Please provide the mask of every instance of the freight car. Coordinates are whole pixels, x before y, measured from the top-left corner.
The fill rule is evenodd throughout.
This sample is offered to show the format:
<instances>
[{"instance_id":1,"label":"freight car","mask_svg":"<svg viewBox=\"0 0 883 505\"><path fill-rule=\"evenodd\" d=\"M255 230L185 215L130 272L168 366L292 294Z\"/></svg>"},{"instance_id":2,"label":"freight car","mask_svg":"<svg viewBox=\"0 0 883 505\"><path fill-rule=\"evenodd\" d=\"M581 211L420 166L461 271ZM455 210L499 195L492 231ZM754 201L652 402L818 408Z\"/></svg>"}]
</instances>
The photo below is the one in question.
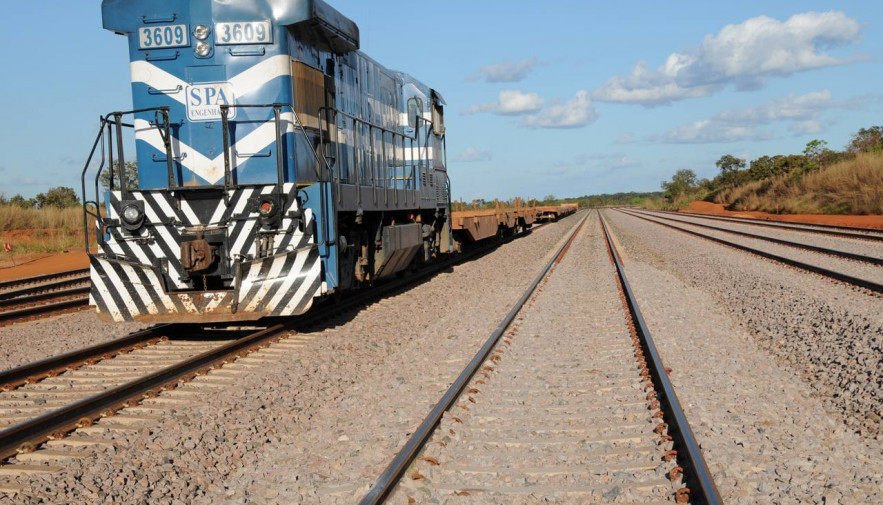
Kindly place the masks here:
<instances>
[{"instance_id":1,"label":"freight car","mask_svg":"<svg viewBox=\"0 0 883 505\"><path fill-rule=\"evenodd\" d=\"M481 240L482 236L452 231L450 183L446 168L444 102L439 92L405 73L389 70L359 50L358 25L321 0L102 0L103 27L125 37L129 47L133 109L104 115L83 174L84 227L98 226L95 245L86 232L86 247L91 259L91 302L103 318L118 321L181 322L249 321L264 317L302 315L318 299L363 286L460 249L463 241ZM136 189L113 182L129 180L125 146L134 143L138 172ZM495 227L528 226L523 215ZM98 181L109 172L110 189L101 194Z\"/></svg>"}]
</instances>

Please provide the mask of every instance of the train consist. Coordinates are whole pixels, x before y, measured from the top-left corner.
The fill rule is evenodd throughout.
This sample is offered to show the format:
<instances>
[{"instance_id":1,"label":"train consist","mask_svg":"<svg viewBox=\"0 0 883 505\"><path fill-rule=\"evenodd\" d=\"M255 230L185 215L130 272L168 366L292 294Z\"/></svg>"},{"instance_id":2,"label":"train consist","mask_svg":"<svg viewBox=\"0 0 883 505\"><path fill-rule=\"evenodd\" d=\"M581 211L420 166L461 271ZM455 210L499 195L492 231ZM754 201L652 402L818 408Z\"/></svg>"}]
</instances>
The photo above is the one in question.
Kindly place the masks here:
<instances>
[{"instance_id":1,"label":"train consist","mask_svg":"<svg viewBox=\"0 0 883 505\"><path fill-rule=\"evenodd\" d=\"M103 318L118 321L216 322L304 314L317 299L365 285L460 249L465 241L481 240L559 214L530 211L530 215L493 212L494 219L481 218L481 233L469 233L468 216L452 216L445 150L444 100L439 92L405 73L389 70L359 50L359 27L322 0L244 0L230 3L216 0L102 0L103 27L128 39L134 110L106 114L83 174L84 223L98 222L97 253L91 253L91 301ZM128 180L125 146L133 135L138 169L137 190L112 182ZM99 196L99 177L108 170L112 187ZM94 212L102 199L106 212Z\"/></svg>"}]
</instances>

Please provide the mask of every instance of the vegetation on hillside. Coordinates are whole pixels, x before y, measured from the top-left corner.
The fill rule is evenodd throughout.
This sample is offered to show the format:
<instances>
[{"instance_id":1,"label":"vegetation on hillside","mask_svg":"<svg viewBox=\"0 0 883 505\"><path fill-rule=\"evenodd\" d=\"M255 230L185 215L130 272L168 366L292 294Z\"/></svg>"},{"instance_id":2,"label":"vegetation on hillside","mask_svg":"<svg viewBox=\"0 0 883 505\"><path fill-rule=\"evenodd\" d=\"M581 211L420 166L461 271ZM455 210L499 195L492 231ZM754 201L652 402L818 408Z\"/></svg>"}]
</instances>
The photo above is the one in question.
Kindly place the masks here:
<instances>
[{"instance_id":1,"label":"vegetation on hillside","mask_svg":"<svg viewBox=\"0 0 883 505\"><path fill-rule=\"evenodd\" d=\"M860 153L853 158L807 174L799 178L783 175L749 183L724 190L714 198L717 203L726 203L733 210L758 210L772 213L829 214L883 214L883 154L870 154Z\"/></svg>"},{"instance_id":2,"label":"vegetation on hillside","mask_svg":"<svg viewBox=\"0 0 883 505\"><path fill-rule=\"evenodd\" d=\"M691 169L678 170L669 181L663 182L664 198L645 202L645 206L674 209L681 208L696 200L706 200L725 204L732 210L757 210L779 213L831 213L876 214L883 212L883 125L859 129L842 152L829 149L826 141L819 139L808 142L802 154L763 156L749 162L729 154L724 155L715 163L720 173L712 179L699 179Z\"/></svg>"}]
</instances>

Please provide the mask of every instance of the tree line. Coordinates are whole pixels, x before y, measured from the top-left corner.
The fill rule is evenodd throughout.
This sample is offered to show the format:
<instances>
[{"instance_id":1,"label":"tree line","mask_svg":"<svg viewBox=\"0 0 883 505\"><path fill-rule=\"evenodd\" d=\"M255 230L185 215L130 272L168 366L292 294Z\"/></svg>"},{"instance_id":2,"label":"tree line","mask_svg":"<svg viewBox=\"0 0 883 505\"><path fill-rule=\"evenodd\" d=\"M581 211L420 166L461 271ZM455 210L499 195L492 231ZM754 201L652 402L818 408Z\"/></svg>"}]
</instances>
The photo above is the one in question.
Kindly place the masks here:
<instances>
[{"instance_id":1,"label":"tree line","mask_svg":"<svg viewBox=\"0 0 883 505\"><path fill-rule=\"evenodd\" d=\"M0 192L0 205L16 206L24 209L33 208L40 209L53 207L58 208L66 208L79 206L81 202L76 190L65 186L52 188L31 198L27 198L18 193L9 198ZM126 162L127 177L127 189L137 189L138 172L136 162ZM110 188L111 171L103 170L98 180L105 189ZM115 188L119 188L120 175L115 168L113 175ZM116 161L114 167L118 166Z\"/></svg>"},{"instance_id":2,"label":"tree line","mask_svg":"<svg viewBox=\"0 0 883 505\"><path fill-rule=\"evenodd\" d=\"M829 150L827 141L815 139L807 143L802 154L763 156L749 162L730 154L725 154L715 163L719 171L718 175L711 179L699 179L695 172L689 169L678 170L669 181L661 182L665 199L671 203L688 199L709 199L726 189L769 178L785 175L796 179L807 173L819 170L838 162L851 159L858 153L883 153L883 126L873 126L854 133L843 151Z\"/></svg>"}]
</instances>

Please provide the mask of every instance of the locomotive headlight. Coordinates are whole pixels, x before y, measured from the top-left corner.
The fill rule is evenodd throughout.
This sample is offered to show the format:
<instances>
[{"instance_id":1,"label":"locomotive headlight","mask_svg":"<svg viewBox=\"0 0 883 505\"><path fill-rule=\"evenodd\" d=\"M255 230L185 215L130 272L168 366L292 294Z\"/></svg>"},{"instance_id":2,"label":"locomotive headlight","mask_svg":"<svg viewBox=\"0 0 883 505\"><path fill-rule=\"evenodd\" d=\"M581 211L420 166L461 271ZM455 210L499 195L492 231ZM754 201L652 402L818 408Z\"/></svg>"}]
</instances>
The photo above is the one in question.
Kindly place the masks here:
<instances>
[{"instance_id":1,"label":"locomotive headlight","mask_svg":"<svg viewBox=\"0 0 883 505\"><path fill-rule=\"evenodd\" d=\"M269 200L265 200L260 203L259 210L260 215L264 217L268 217L272 216L275 212L275 203Z\"/></svg>"},{"instance_id":2,"label":"locomotive headlight","mask_svg":"<svg viewBox=\"0 0 883 505\"><path fill-rule=\"evenodd\" d=\"M207 42L199 41L195 47L195 52L197 56L204 57L208 56L211 50L211 46Z\"/></svg>"},{"instance_id":3,"label":"locomotive headlight","mask_svg":"<svg viewBox=\"0 0 883 505\"><path fill-rule=\"evenodd\" d=\"M143 215L140 209L134 205L128 205L123 208L121 216L126 223L134 225L139 223L143 216Z\"/></svg>"},{"instance_id":4,"label":"locomotive headlight","mask_svg":"<svg viewBox=\"0 0 883 505\"><path fill-rule=\"evenodd\" d=\"M207 27L203 25L197 25L194 30L194 37L201 41L205 41L209 34L209 31Z\"/></svg>"}]
</instances>

